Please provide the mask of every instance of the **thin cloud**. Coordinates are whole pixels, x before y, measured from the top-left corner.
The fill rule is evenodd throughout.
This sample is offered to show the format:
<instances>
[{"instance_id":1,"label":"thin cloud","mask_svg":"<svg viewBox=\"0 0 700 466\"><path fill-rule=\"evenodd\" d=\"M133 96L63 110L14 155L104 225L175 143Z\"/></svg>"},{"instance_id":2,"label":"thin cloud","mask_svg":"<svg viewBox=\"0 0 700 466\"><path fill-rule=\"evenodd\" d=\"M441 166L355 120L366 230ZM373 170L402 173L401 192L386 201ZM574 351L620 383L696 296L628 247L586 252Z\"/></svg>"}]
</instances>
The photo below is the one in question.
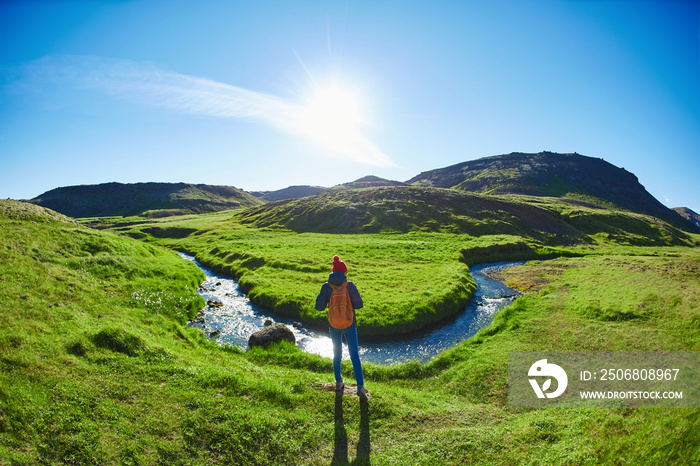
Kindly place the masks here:
<instances>
[{"instance_id":1,"label":"thin cloud","mask_svg":"<svg viewBox=\"0 0 700 466\"><path fill-rule=\"evenodd\" d=\"M80 88L100 90L116 97L145 105L167 108L182 113L230 118L255 120L314 143L325 154L331 157L376 166L395 166L391 158L370 140L354 128L349 128L336 138L331 138L303 124L303 116L307 109L303 105L277 97L206 79L163 70L151 65L124 60L85 56L51 56L36 61L26 67L25 85L30 82L41 87L52 83Z\"/></svg>"}]
</instances>

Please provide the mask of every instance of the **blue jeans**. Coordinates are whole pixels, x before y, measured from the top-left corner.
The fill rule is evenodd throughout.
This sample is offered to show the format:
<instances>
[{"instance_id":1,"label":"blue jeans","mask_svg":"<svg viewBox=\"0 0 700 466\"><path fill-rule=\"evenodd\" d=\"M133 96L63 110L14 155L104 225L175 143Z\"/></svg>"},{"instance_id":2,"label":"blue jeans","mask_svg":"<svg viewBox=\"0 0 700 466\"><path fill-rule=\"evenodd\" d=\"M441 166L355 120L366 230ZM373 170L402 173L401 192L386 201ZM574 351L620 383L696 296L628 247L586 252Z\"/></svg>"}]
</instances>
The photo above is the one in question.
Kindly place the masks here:
<instances>
[{"instance_id":1,"label":"blue jeans","mask_svg":"<svg viewBox=\"0 0 700 466\"><path fill-rule=\"evenodd\" d=\"M344 335L347 343L351 361L352 361L353 369L358 386L364 386L361 362L359 357L357 333L356 325L352 325L345 329L337 329L329 327L331 339L332 339L334 356L333 361L335 380L338 381L342 380L341 371L342 347L342 336Z\"/></svg>"}]
</instances>

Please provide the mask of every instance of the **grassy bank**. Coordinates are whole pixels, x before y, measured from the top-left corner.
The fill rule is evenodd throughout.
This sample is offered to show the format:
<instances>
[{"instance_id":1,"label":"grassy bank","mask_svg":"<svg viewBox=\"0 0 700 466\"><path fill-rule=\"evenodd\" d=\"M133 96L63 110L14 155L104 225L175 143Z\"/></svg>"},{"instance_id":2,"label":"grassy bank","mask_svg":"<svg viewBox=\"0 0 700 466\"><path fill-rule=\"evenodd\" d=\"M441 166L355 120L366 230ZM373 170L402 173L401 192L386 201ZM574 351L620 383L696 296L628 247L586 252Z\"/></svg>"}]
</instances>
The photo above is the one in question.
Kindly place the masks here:
<instances>
[{"instance_id":1,"label":"grassy bank","mask_svg":"<svg viewBox=\"0 0 700 466\"><path fill-rule=\"evenodd\" d=\"M511 235L491 235L476 237L462 234L421 232L362 234L298 233L287 230L253 228L242 224L237 217L219 213L136 224L119 230L125 234L143 241L187 252L215 271L235 277L253 302L281 314L294 317L312 325L327 326L326 313L314 310L314 301L322 283L327 280L332 256L338 253L348 264L348 279L356 283L365 300L365 308L357 312L358 328L363 335L388 335L413 332L421 328L444 320L460 312L476 289L467 266L479 262L506 260L537 259L590 253L581 247L546 246L532 239Z\"/></svg>"},{"instance_id":2,"label":"grassy bank","mask_svg":"<svg viewBox=\"0 0 700 466\"><path fill-rule=\"evenodd\" d=\"M408 234L340 235L252 229L230 221L211 230L199 228L199 218L135 227L127 233L137 238L191 253L202 263L217 271L237 278L242 288L253 302L281 314L292 316L312 325L327 326L327 313L314 310L315 298L330 272L332 256L338 254L348 265L348 279L356 283L365 301L365 308L357 312L358 328L366 335L408 333L458 313L474 293L475 285L461 256L462 235L420 233Z\"/></svg>"},{"instance_id":3,"label":"grassy bank","mask_svg":"<svg viewBox=\"0 0 700 466\"><path fill-rule=\"evenodd\" d=\"M699 410L611 409L512 410L507 408L507 352L517 350L700 350L697 334L699 318L700 253L696 247L649 248L609 246L592 255L529 264L509 272L506 279L531 293L500 313L490 328L422 365L415 362L389 366L365 365L365 377L372 396L367 404L318 389L319 383L332 381L331 361L287 345L245 352L216 345L182 323L202 303L195 291L202 274L170 250L106 232L89 230L41 211L19 214L5 203L0 213L0 273L5 324L0 327L0 464L331 464L515 464L698 464ZM191 217L187 239L228 218L223 214L206 219ZM461 249L449 249L453 261L460 265ZM345 379L352 382L352 368L344 362ZM385 246L381 254L404 250Z\"/></svg>"}]
</instances>

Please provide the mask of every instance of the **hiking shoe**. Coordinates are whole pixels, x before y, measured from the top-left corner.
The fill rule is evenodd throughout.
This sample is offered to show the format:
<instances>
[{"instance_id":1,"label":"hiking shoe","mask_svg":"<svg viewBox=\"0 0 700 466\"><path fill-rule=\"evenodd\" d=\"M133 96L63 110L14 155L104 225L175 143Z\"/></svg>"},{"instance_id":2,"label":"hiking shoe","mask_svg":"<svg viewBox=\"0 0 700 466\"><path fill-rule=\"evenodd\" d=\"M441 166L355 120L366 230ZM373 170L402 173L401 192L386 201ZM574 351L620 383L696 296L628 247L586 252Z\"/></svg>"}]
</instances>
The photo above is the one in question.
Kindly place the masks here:
<instances>
[{"instance_id":1,"label":"hiking shoe","mask_svg":"<svg viewBox=\"0 0 700 466\"><path fill-rule=\"evenodd\" d=\"M357 395L362 399L366 400L368 397L368 393L364 386L358 386L357 389Z\"/></svg>"},{"instance_id":2,"label":"hiking shoe","mask_svg":"<svg viewBox=\"0 0 700 466\"><path fill-rule=\"evenodd\" d=\"M343 392L344 390L344 381L342 380L338 381L336 381L335 388L335 392L338 393Z\"/></svg>"}]
</instances>

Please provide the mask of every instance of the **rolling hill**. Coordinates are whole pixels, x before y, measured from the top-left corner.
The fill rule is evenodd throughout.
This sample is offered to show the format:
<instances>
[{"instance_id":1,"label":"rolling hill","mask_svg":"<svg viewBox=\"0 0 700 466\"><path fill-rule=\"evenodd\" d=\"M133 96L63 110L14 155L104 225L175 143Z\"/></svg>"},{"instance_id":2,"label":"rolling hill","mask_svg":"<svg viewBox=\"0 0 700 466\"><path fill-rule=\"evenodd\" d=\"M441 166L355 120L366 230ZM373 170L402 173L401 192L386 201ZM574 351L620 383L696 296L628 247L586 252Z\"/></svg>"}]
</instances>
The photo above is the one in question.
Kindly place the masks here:
<instances>
[{"instance_id":1,"label":"rolling hill","mask_svg":"<svg viewBox=\"0 0 700 466\"><path fill-rule=\"evenodd\" d=\"M405 186L406 183L388 180L378 177L370 175L361 178L354 181L341 184L329 188L318 186L311 186L307 185L293 186L273 191L252 191L250 194L269 202L291 199L296 199L315 195L327 190L336 191L369 187L392 186Z\"/></svg>"},{"instance_id":2,"label":"rolling hill","mask_svg":"<svg viewBox=\"0 0 700 466\"><path fill-rule=\"evenodd\" d=\"M137 183L133 184L107 183L106 184L73 186L56 188L28 201L72 217L122 216L133 215L162 216L195 213L201 213L232 209L242 206L258 205L265 202L242 190L227 186L216 186L200 184L172 183Z\"/></svg>"},{"instance_id":3,"label":"rolling hill","mask_svg":"<svg viewBox=\"0 0 700 466\"><path fill-rule=\"evenodd\" d=\"M413 185L450 188L468 192L497 195L515 194L532 196L565 197L581 199L603 206L613 205L619 208L656 217L685 230L700 232L700 228L682 219L677 213L666 207L645 190L634 174L598 158L589 157L578 154L562 154L550 152L532 153L514 153L483 158L421 173L406 182Z\"/></svg>"},{"instance_id":4,"label":"rolling hill","mask_svg":"<svg viewBox=\"0 0 700 466\"><path fill-rule=\"evenodd\" d=\"M302 185L300 186L291 186L279 190L271 191L261 191L249 192L254 196L267 201L275 201L305 197L317 194L328 188L317 186Z\"/></svg>"},{"instance_id":5,"label":"rolling hill","mask_svg":"<svg viewBox=\"0 0 700 466\"><path fill-rule=\"evenodd\" d=\"M572 199L543 199L521 196L502 197L470 193L449 189L414 186L395 186L337 191L328 190L316 196L270 203L244 210L235 215L241 222L261 228L284 228L299 232L358 233L427 231L469 234L473 236L505 234L531 237L548 244L569 244L592 241L592 236L602 234L616 242L640 245L687 244L692 241L688 235L667 223L643 214L604 208Z\"/></svg>"}]
</instances>

